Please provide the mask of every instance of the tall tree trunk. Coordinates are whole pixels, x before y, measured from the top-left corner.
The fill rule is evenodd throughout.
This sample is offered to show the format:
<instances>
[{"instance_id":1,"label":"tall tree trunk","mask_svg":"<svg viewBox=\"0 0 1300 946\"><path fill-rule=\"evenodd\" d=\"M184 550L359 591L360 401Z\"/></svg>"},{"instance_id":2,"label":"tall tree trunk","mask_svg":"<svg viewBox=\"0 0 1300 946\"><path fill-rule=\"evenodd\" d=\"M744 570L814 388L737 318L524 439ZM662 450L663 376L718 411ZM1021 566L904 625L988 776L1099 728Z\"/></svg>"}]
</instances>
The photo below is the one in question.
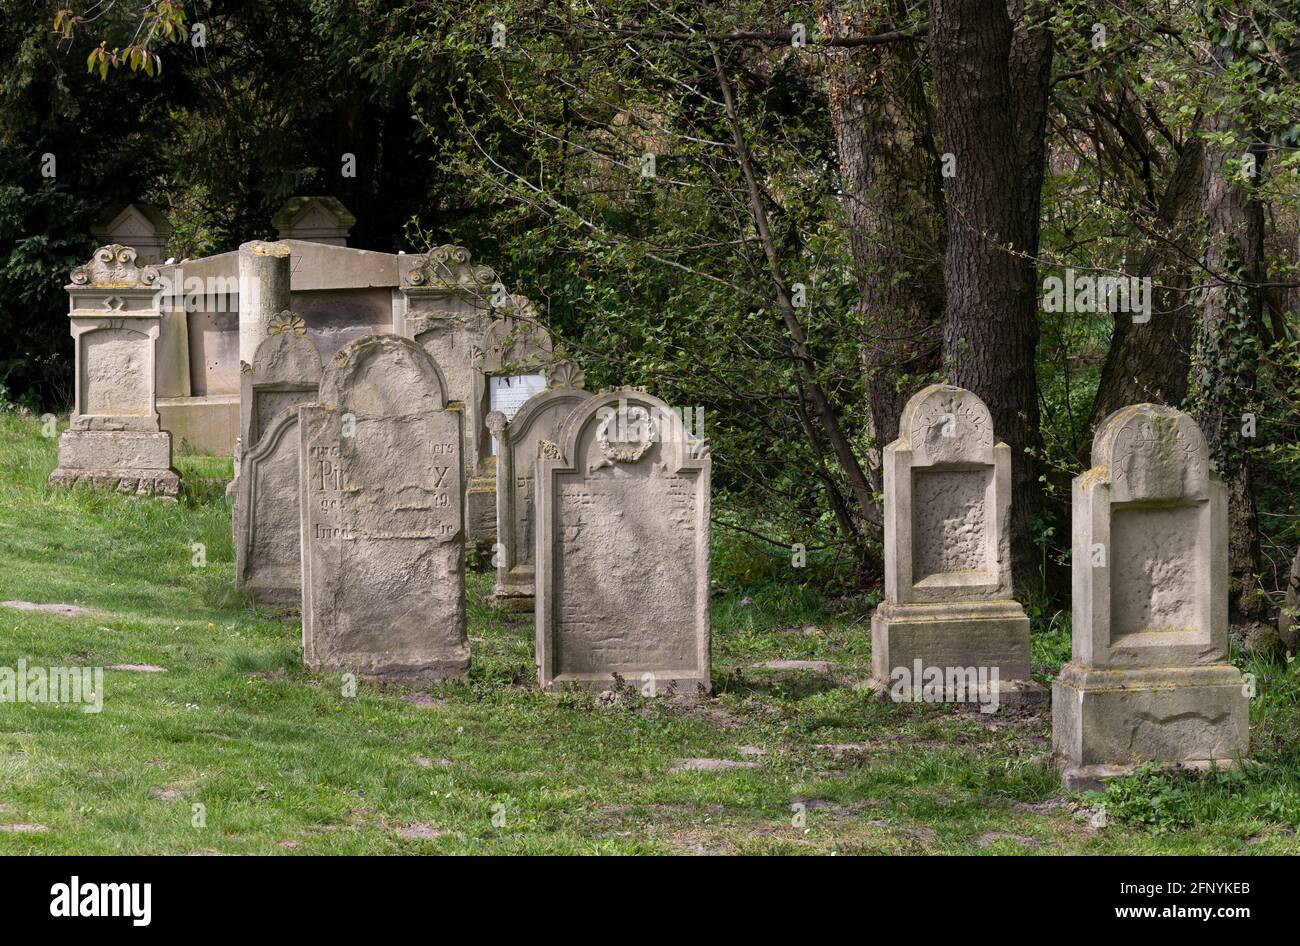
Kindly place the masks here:
<instances>
[{"instance_id":1,"label":"tall tree trunk","mask_svg":"<svg viewBox=\"0 0 1300 946\"><path fill-rule=\"evenodd\" d=\"M1126 405L1148 402L1181 407L1187 391L1195 312L1191 290L1193 278L1186 261L1195 258L1200 217L1204 149L1198 139L1186 143L1176 162L1156 213L1157 239L1146 252L1139 275L1153 279L1152 313L1149 322L1134 323L1131 314L1115 312L1113 333L1092 408L1091 421L1094 428L1110 414Z\"/></svg>"},{"instance_id":2,"label":"tall tree trunk","mask_svg":"<svg viewBox=\"0 0 1300 946\"><path fill-rule=\"evenodd\" d=\"M1022 19L1018 36L1006 7L988 0L935 0L931 5L930 45L944 150L955 157L955 173L947 181L947 243L944 267L946 299L943 357L949 380L978 394L990 408L997 434L1012 447L1012 557L1018 585L1032 579L1036 556L1029 522L1040 506L1041 491L1037 481L1041 443L1035 361L1038 337L1036 268L1028 257L1037 254L1038 215L1043 169L1043 127L1051 43L1043 28Z\"/></svg>"},{"instance_id":3,"label":"tall tree trunk","mask_svg":"<svg viewBox=\"0 0 1300 946\"><path fill-rule=\"evenodd\" d=\"M917 44L901 44L828 49L824 61L831 115L836 136L850 246L863 289L859 309L863 334L863 359L874 447L867 466L874 490L882 491L880 450L898 436L899 419L907 399L938 369L944 296L942 265L944 243L943 196L930 107L925 95L923 49ZM828 36L864 35L877 31L880 23L902 24L907 8L898 0L835 0L822 11L821 27Z\"/></svg>"},{"instance_id":4,"label":"tall tree trunk","mask_svg":"<svg viewBox=\"0 0 1300 946\"><path fill-rule=\"evenodd\" d=\"M1206 146L1202 183L1202 201L1208 228L1204 258L1206 268L1215 276L1201 294L1189 393L1192 410L1205 436L1215 463L1228 488L1230 590L1234 604L1243 615L1258 616L1264 604L1258 581L1260 550L1249 453L1250 440L1243 436L1244 414L1257 412L1257 345L1262 336L1264 263L1263 250L1264 212L1254 189L1254 179L1240 177L1241 163L1215 143ZM1210 122L1212 131L1230 130L1231 120L1220 116ZM1255 148L1256 175L1261 170L1266 151Z\"/></svg>"}]
</instances>

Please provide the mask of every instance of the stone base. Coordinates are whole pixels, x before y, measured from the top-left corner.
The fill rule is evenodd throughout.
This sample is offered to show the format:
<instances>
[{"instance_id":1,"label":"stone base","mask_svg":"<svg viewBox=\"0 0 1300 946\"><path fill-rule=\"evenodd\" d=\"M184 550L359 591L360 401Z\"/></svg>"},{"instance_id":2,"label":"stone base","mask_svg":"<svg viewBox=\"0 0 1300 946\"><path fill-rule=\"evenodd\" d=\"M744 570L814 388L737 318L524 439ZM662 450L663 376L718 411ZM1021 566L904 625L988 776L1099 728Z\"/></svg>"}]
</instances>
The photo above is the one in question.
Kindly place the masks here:
<instances>
[{"instance_id":1,"label":"stone base","mask_svg":"<svg viewBox=\"0 0 1300 946\"><path fill-rule=\"evenodd\" d=\"M177 448L223 456L231 455L240 431L240 396L236 394L159 398L156 403L161 429L170 432Z\"/></svg>"},{"instance_id":2,"label":"stone base","mask_svg":"<svg viewBox=\"0 0 1300 946\"><path fill-rule=\"evenodd\" d=\"M1105 791L1107 780L1132 776L1145 764L1077 766L1058 760L1063 785L1066 790L1074 792ZM1163 767L1169 770L1184 770L1202 772L1214 770L1225 771L1241 767L1244 763L1231 760L1190 760L1177 763L1162 763Z\"/></svg>"},{"instance_id":3,"label":"stone base","mask_svg":"<svg viewBox=\"0 0 1300 946\"><path fill-rule=\"evenodd\" d=\"M1215 762L1225 767L1246 758L1249 738L1249 702L1240 670L1228 664L1180 668L1142 669L1096 669L1068 663L1053 684L1053 752L1068 787L1099 786L1104 778L1125 775L1147 762L1203 768Z\"/></svg>"},{"instance_id":4,"label":"stone base","mask_svg":"<svg viewBox=\"0 0 1300 946\"><path fill-rule=\"evenodd\" d=\"M470 664L469 655L462 658L441 658L413 664L387 662L378 659L347 666L326 665L308 661L307 666L312 670L334 672L353 672L359 679L379 683L420 685L467 678Z\"/></svg>"},{"instance_id":5,"label":"stone base","mask_svg":"<svg viewBox=\"0 0 1300 946\"><path fill-rule=\"evenodd\" d=\"M465 498L466 502L465 523L468 541L476 545L489 548L497 542L495 476L490 477L473 477L468 481Z\"/></svg>"},{"instance_id":6,"label":"stone base","mask_svg":"<svg viewBox=\"0 0 1300 946\"><path fill-rule=\"evenodd\" d=\"M174 502L178 498L181 480L179 475L171 466L170 435L165 432L73 430L64 431L59 440L59 465L48 478L50 487L61 488L83 485L143 496L151 496Z\"/></svg>"},{"instance_id":7,"label":"stone base","mask_svg":"<svg viewBox=\"0 0 1300 946\"><path fill-rule=\"evenodd\" d=\"M492 604L513 612L530 612L535 610L535 597L530 594L523 594L505 593L495 590L489 599Z\"/></svg>"},{"instance_id":8,"label":"stone base","mask_svg":"<svg viewBox=\"0 0 1300 946\"><path fill-rule=\"evenodd\" d=\"M657 696L666 696L671 689L679 695L688 696L702 693L706 695L712 693L711 680L705 680L696 675L660 673L655 672L655 688ZM547 692L558 692L571 689L584 689L601 691L615 689L616 681L610 672L595 674L559 674L543 689ZM622 677L622 684L639 692L644 684L640 677L647 671L630 671Z\"/></svg>"},{"instance_id":9,"label":"stone base","mask_svg":"<svg viewBox=\"0 0 1300 946\"><path fill-rule=\"evenodd\" d=\"M998 707L1023 708L1050 705L1051 691L1035 680L1002 680L999 673L999 680L995 689ZM910 699L894 700L890 692L895 683L890 680L882 681L873 677L866 682L865 688L874 696L883 702L916 702ZM992 702L986 688L975 688L973 699L968 691L964 700L957 699L961 694L949 691L945 683L943 702L952 703L956 705L986 703Z\"/></svg>"},{"instance_id":10,"label":"stone base","mask_svg":"<svg viewBox=\"0 0 1300 946\"><path fill-rule=\"evenodd\" d=\"M1031 679L1029 656L1029 622L1020 604L1012 599L931 604L880 604L872 617L872 654L874 686L887 697L896 680L895 671L901 668L914 677L917 660L925 668L986 668L986 680L997 667L999 702L1013 706L1046 701L1047 690ZM962 693L950 692L945 679L945 701L958 702Z\"/></svg>"}]
</instances>

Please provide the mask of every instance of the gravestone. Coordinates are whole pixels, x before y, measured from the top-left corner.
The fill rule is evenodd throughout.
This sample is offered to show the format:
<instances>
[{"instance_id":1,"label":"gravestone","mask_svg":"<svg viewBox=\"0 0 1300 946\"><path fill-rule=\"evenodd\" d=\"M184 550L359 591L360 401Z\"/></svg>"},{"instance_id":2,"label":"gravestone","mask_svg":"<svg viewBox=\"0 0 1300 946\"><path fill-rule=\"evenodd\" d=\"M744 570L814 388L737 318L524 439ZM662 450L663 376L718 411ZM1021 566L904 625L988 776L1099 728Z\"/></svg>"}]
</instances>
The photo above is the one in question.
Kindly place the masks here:
<instances>
[{"instance_id":1,"label":"gravestone","mask_svg":"<svg viewBox=\"0 0 1300 946\"><path fill-rule=\"evenodd\" d=\"M445 245L424 254L398 256L400 303L393 318L397 333L417 341L443 370L449 399L464 404L464 474L466 481L466 539L481 546L495 542L495 476L486 419L492 407L491 371L506 375L519 369L538 373L550 352L550 341L526 298L510 294L490 267L473 262L469 251L462 247ZM513 353L499 351L502 339L514 348Z\"/></svg>"},{"instance_id":2,"label":"gravestone","mask_svg":"<svg viewBox=\"0 0 1300 946\"><path fill-rule=\"evenodd\" d=\"M496 482L495 487L497 538L494 554L497 576L494 592L495 601L514 610L528 610L534 607L535 515L534 506L535 464L542 455L554 455L562 421L581 403L592 395L583 389L584 374L569 362L553 365L545 377L551 386L527 399L512 416L499 409L489 412L487 423L496 440Z\"/></svg>"},{"instance_id":3,"label":"gravestone","mask_svg":"<svg viewBox=\"0 0 1300 946\"><path fill-rule=\"evenodd\" d=\"M445 382L437 365L417 343L393 334L359 338L338 351L323 372L318 402L299 407L304 657L309 667L351 670L380 680L427 681L464 675L470 662L466 632L460 406L447 402Z\"/></svg>"},{"instance_id":4,"label":"gravestone","mask_svg":"<svg viewBox=\"0 0 1300 946\"><path fill-rule=\"evenodd\" d=\"M98 249L88 263L73 270L69 286L71 327L75 356L75 400L68 430L60 437L58 465L49 478L50 486L92 485L174 501L179 494L180 476L171 466L171 435L160 429L156 403L155 349L160 330L155 267L137 267L134 248L115 244Z\"/></svg>"},{"instance_id":5,"label":"gravestone","mask_svg":"<svg viewBox=\"0 0 1300 946\"><path fill-rule=\"evenodd\" d=\"M346 246L351 227L357 222L355 216L336 198L325 196L300 196L289 199L271 219L279 240L296 240L342 246Z\"/></svg>"},{"instance_id":6,"label":"gravestone","mask_svg":"<svg viewBox=\"0 0 1300 946\"><path fill-rule=\"evenodd\" d=\"M1230 765L1246 756L1249 732L1248 700L1242 674L1228 662L1227 491L1212 471L1204 438L1191 416L1168 407L1142 404L1121 409L1105 419L1094 437L1091 469L1073 480L1072 602L1072 657L1053 685L1053 746L1067 788L1098 788L1103 777L1128 773L1145 761L1195 766Z\"/></svg>"},{"instance_id":7,"label":"gravestone","mask_svg":"<svg viewBox=\"0 0 1300 946\"><path fill-rule=\"evenodd\" d=\"M257 601L296 605L301 599L301 572L298 405L316 400L322 367L316 346L307 335L302 319L286 311L271 325L270 336L258 346L251 368L242 375L240 458L233 517L236 564L236 584Z\"/></svg>"},{"instance_id":8,"label":"gravestone","mask_svg":"<svg viewBox=\"0 0 1300 946\"><path fill-rule=\"evenodd\" d=\"M477 407L476 416L486 418L491 411L501 411L509 418L531 395L547 388L547 367L554 359L552 341L533 306L523 295L513 295L496 309L496 316L486 327L474 351L472 400ZM499 461L484 438L480 450L478 465L467 486L467 521L471 538L481 543L494 543L498 540L497 465Z\"/></svg>"},{"instance_id":9,"label":"gravestone","mask_svg":"<svg viewBox=\"0 0 1300 946\"><path fill-rule=\"evenodd\" d=\"M933 696L946 702L977 702L995 709L1000 703L1045 700L1047 691L1030 679L1028 618L1013 597L1009 544L1011 450L996 440L988 408L973 392L941 383L924 388L909 400L900 419L900 436L884 450L885 598L872 618L873 674L877 688L907 700L915 687L940 679ZM978 679L974 694L967 682Z\"/></svg>"},{"instance_id":10,"label":"gravestone","mask_svg":"<svg viewBox=\"0 0 1300 946\"><path fill-rule=\"evenodd\" d=\"M710 692L710 460L706 441L689 437L680 418L663 402L635 388L621 388L585 399L564 421L555 450L547 449L536 463L536 650L540 687L549 690L569 685L607 688L617 676L649 695L668 689Z\"/></svg>"},{"instance_id":11,"label":"gravestone","mask_svg":"<svg viewBox=\"0 0 1300 946\"><path fill-rule=\"evenodd\" d=\"M164 260L166 247L173 229L164 215L155 207L146 203L133 203L122 207L113 208L102 215L90 229L91 234L102 244L115 244L129 246L137 252L137 262L147 264L159 264Z\"/></svg>"}]
</instances>

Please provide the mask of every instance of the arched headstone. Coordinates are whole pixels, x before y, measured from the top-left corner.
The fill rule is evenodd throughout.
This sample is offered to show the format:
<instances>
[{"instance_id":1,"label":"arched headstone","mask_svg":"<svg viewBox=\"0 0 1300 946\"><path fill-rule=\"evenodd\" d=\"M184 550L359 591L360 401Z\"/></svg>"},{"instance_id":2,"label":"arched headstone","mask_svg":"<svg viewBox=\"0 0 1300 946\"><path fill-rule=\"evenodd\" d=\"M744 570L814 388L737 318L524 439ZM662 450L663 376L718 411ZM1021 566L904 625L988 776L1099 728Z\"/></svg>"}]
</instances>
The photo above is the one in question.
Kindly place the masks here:
<instances>
[{"instance_id":1,"label":"arched headstone","mask_svg":"<svg viewBox=\"0 0 1300 946\"><path fill-rule=\"evenodd\" d=\"M495 486L497 538L494 554L497 578L493 594L497 601L515 610L531 610L534 604L534 567L536 528L534 503L536 463L538 458L555 451L561 425L568 415L592 394L582 389L583 377L581 372L566 364L554 368L547 376L557 384L529 398L508 423L504 412L494 411L488 415L488 427L496 439L496 482Z\"/></svg>"},{"instance_id":2,"label":"arched headstone","mask_svg":"<svg viewBox=\"0 0 1300 946\"><path fill-rule=\"evenodd\" d=\"M1103 421L1093 441L1092 468L1072 481L1073 654L1053 685L1053 741L1056 758L1068 788L1097 788L1104 777L1128 773L1146 761L1202 766L1231 764L1247 755L1249 735L1249 707L1242 675L1228 660L1227 490L1211 469L1204 437L1191 416L1169 407L1143 404L1122 408Z\"/></svg>"},{"instance_id":3,"label":"arched headstone","mask_svg":"<svg viewBox=\"0 0 1300 946\"><path fill-rule=\"evenodd\" d=\"M555 449L536 461L536 626L539 684L544 690L568 685L608 687L617 675L649 695L674 688L687 692L711 692L710 565L710 462L706 442L690 437L679 416L662 401L634 388L621 388L586 399L565 420Z\"/></svg>"},{"instance_id":4,"label":"arched headstone","mask_svg":"<svg viewBox=\"0 0 1300 946\"><path fill-rule=\"evenodd\" d=\"M318 403L300 406L304 654L309 667L347 669L382 680L432 681L465 674L470 661L466 632L460 407L447 401L445 384L438 366L416 342L393 335L376 335L356 340L338 351L323 373Z\"/></svg>"},{"instance_id":5,"label":"arched headstone","mask_svg":"<svg viewBox=\"0 0 1300 946\"><path fill-rule=\"evenodd\" d=\"M997 442L987 406L970 391L938 383L921 390L909 400L900 419L900 436L884 450L885 598L872 618L873 674L878 687L896 701L976 702L992 711L1002 703L1046 700L1046 691L1031 679L1029 657L1029 621L1013 594L1009 544L1011 453L1007 444Z\"/></svg>"}]
</instances>

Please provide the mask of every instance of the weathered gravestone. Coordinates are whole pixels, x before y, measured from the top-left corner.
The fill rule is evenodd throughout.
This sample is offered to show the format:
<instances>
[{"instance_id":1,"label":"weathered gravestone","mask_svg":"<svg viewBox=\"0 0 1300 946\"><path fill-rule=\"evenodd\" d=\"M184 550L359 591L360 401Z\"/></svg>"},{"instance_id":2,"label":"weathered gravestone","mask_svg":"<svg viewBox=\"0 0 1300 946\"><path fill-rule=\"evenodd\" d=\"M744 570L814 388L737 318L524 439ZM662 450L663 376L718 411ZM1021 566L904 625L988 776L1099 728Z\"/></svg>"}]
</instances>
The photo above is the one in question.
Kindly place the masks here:
<instances>
[{"instance_id":1,"label":"weathered gravestone","mask_svg":"<svg viewBox=\"0 0 1300 946\"><path fill-rule=\"evenodd\" d=\"M163 213L152 205L140 202L107 210L89 230L100 244L115 244L129 246L136 250L138 263L159 264L164 260L166 246L173 230Z\"/></svg>"},{"instance_id":2,"label":"weathered gravestone","mask_svg":"<svg viewBox=\"0 0 1300 946\"><path fill-rule=\"evenodd\" d=\"M494 596L497 602L516 610L528 610L534 607L535 513L534 506L535 463L543 455L555 456L561 423L581 403L593 395L583 389L583 373L569 362L552 366L547 375L548 388L532 396L510 417L500 409L488 414L487 424L496 439L496 502L497 540L493 557L497 574Z\"/></svg>"},{"instance_id":3,"label":"weathered gravestone","mask_svg":"<svg viewBox=\"0 0 1300 946\"><path fill-rule=\"evenodd\" d=\"M258 346L251 368L242 375L240 460L233 519L237 585L257 600L292 605L301 601L301 573L298 405L317 400L321 371L320 356L301 319L286 310L270 329L271 335Z\"/></svg>"},{"instance_id":4,"label":"weathered gravestone","mask_svg":"<svg viewBox=\"0 0 1300 946\"><path fill-rule=\"evenodd\" d=\"M622 388L586 399L564 420L556 450L547 450L536 464L536 650L540 686L547 690L568 684L607 687L617 675L648 694L673 686L689 692L710 692L710 460L705 442L688 436L681 419L665 403L634 388Z\"/></svg>"},{"instance_id":5,"label":"weathered gravestone","mask_svg":"<svg viewBox=\"0 0 1300 946\"><path fill-rule=\"evenodd\" d=\"M495 481L485 416L495 407L493 377L527 370L539 380L540 365L550 357L550 337L536 321L536 314L524 297L510 294L490 267L472 262L469 252L461 246L441 246L426 254L398 256L400 303L394 311L396 333L416 340L444 371L449 399L464 404L464 473L466 480L466 532L468 541L482 545L495 542Z\"/></svg>"},{"instance_id":6,"label":"weathered gravestone","mask_svg":"<svg viewBox=\"0 0 1300 946\"><path fill-rule=\"evenodd\" d=\"M1013 594L1009 547L1011 448L996 441L989 410L974 393L950 385L931 385L910 398L900 420L900 437L884 450L885 538L885 598L872 619L873 673L877 686L897 699L912 700L926 686L927 699L988 704L1046 699L1046 691L1031 680L1029 660L1029 621Z\"/></svg>"},{"instance_id":7,"label":"weathered gravestone","mask_svg":"<svg viewBox=\"0 0 1300 946\"><path fill-rule=\"evenodd\" d=\"M393 335L377 335L355 340L335 354L322 377L319 402L299 407L304 653L309 667L347 669L382 680L423 681L459 676L467 671L470 658L466 632L460 406L449 405L440 368L416 342Z\"/></svg>"},{"instance_id":8,"label":"weathered gravestone","mask_svg":"<svg viewBox=\"0 0 1300 946\"><path fill-rule=\"evenodd\" d=\"M474 350L472 398L487 430L486 417L492 411L501 411L509 418L531 395L549 387L547 369L554 360L551 337L539 321L537 312L525 296L509 296L495 311L497 316L488 324ZM498 518L496 457L489 454L487 438L483 438L477 472L467 483L467 515L469 535L481 543L498 541Z\"/></svg>"},{"instance_id":9,"label":"weathered gravestone","mask_svg":"<svg viewBox=\"0 0 1300 946\"><path fill-rule=\"evenodd\" d=\"M60 438L58 466L49 477L50 486L93 485L174 501L179 494L180 476L171 466L171 434L161 430L156 406L155 349L160 330L160 315L157 304L157 269L137 266L134 248L115 244L99 248L88 263L73 270L69 286L71 327L75 354L75 400L69 428Z\"/></svg>"},{"instance_id":10,"label":"weathered gravestone","mask_svg":"<svg viewBox=\"0 0 1300 946\"><path fill-rule=\"evenodd\" d=\"M1246 756L1248 745L1248 700L1242 674L1228 662L1227 512L1224 486L1211 471L1205 440L1191 417L1171 408L1143 403L1121 409L1105 419L1094 437L1091 469L1073 481L1073 654L1053 685L1053 745L1067 788L1097 787L1102 777L1128 773L1141 763L1230 764Z\"/></svg>"}]
</instances>

